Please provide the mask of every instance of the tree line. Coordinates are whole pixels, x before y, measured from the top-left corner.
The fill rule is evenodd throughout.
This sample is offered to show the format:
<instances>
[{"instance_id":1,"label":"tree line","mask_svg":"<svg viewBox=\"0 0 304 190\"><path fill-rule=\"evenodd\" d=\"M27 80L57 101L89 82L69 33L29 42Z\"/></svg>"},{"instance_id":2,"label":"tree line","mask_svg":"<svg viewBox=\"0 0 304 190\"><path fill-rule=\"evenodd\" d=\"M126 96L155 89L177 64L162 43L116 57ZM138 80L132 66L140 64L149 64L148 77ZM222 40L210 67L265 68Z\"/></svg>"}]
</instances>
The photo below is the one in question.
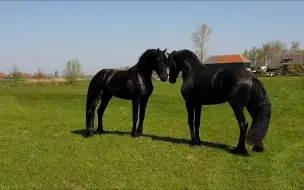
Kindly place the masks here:
<instances>
[{"instance_id":1,"label":"tree line","mask_svg":"<svg viewBox=\"0 0 304 190\"><path fill-rule=\"evenodd\" d=\"M64 71L62 73L62 77L65 78L68 84L73 84L79 78L83 77L84 75L83 70L82 72L82 67L78 59L76 59L78 58L67 61ZM13 66L11 71L10 74L10 78L14 80L12 81L15 83L23 78L27 78L29 75L29 74L21 72L19 68L17 66ZM45 78L51 78L58 77L51 74L47 74L43 73L41 69L39 67L38 72L37 72L32 75L32 78L41 79L41 80Z\"/></svg>"},{"instance_id":2,"label":"tree line","mask_svg":"<svg viewBox=\"0 0 304 190\"><path fill-rule=\"evenodd\" d=\"M259 66L264 66L271 62L276 54L287 53L304 53L304 49L300 49L300 42L295 40L291 42L290 42L289 46L288 44L284 42L279 40L274 40L276 41L269 41L265 43L264 43L259 47L252 47L249 49L245 49L242 55L247 58L252 62L252 65Z\"/></svg>"},{"instance_id":3,"label":"tree line","mask_svg":"<svg viewBox=\"0 0 304 190\"><path fill-rule=\"evenodd\" d=\"M276 40L274 41L269 41L264 43L259 47L252 47L244 50L242 55L251 61L253 65L257 66L261 66L265 65L273 60L274 55L282 53L304 53L304 49L300 48L300 42L296 40L293 41L288 44L280 40ZM191 38L193 45L194 51L199 58L202 63L206 60L207 56L207 45L210 40L211 32L212 34L212 29L207 24L203 24L198 26L194 32L192 33Z\"/></svg>"}]
</instances>

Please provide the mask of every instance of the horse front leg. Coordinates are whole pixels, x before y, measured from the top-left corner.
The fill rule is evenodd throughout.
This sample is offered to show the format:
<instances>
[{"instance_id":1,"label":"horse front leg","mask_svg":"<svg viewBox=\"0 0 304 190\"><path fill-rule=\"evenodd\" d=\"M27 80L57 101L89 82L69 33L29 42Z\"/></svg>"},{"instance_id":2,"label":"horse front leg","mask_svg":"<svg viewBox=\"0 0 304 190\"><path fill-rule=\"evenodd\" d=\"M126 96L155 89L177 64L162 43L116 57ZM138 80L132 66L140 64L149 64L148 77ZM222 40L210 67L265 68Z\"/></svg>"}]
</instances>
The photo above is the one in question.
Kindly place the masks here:
<instances>
[{"instance_id":1,"label":"horse front leg","mask_svg":"<svg viewBox=\"0 0 304 190\"><path fill-rule=\"evenodd\" d=\"M188 116L188 123L190 131L191 137L191 145L195 145L196 143L196 135L194 129L194 111L195 109L192 103L188 101L186 101L186 105Z\"/></svg>"},{"instance_id":2,"label":"horse front leg","mask_svg":"<svg viewBox=\"0 0 304 190\"><path fill-rule=\"evenodd\" d=\"M139 120L139 124L137 130L137 135L140 136L142 135L143 128L143 124L145 116L146 108L148 102L148 98L143 98L140 102L140 107Z\"/></svg>"},{"instance_id":3,"label":"horse front leg","mask_svg":"<svg viewBox=\"0 0 304 190\"><path fill-rule=\"evenodd\" d=\"M136 130L136 126L138 118L138 114L139 102L135 100L133 100L132 103L132 112L133 124L131 133L132 137L136 137L138 136Z\"/></svg>"},{"instance_id":4,"label":"horse front leg","mask_svg":"<svg viewBox=\"0 0 304 190\"><path fill-rule=\"evenodd\" d=\"M199 105L195 106L195 127L196 141L196 145L202 145L202 142L199 135L200 123L201 117L201 113L202 105Z\"/></svg>"}]
</instances>

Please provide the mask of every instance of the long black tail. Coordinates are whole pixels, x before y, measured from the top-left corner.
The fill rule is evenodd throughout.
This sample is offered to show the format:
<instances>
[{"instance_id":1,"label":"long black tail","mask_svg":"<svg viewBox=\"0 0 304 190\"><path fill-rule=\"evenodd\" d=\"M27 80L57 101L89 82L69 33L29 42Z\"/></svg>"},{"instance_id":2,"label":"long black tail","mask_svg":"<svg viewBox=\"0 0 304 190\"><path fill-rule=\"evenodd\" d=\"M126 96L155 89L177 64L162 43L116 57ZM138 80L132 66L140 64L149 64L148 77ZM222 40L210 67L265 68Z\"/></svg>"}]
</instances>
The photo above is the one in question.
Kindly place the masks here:
<instances>
[{"instance_id":1,"label":"long black tail","mask_svg":"<svg viewBox=\"0 0 304 190\"><path fill-rule=\"evenodd\" d=\"M100 99L103 92L103 86L105 75L104 70L101 70L92 78L89 84L87 95L86 104L86 123L87 131L90 133L92 133L94 126L94 122L95 110L98 103Z\"/></svg>"},{"instance_id":2,"label":"long black tail","mask_svg":"<svg viewBox=\"0 0 304 190\"><path fill-rule=\"evenodd\" d=\"M270 122L271 116L271 103L266 91L261 82L257 78L253 78L253 84L252 89L251 96L249 100L246 105L246 107L248 111L252 117L252 123L250 128L246 136L246 140L248 144L253 145L260 145L262 142L268 130Z\"/></svg>"}]
</instances>

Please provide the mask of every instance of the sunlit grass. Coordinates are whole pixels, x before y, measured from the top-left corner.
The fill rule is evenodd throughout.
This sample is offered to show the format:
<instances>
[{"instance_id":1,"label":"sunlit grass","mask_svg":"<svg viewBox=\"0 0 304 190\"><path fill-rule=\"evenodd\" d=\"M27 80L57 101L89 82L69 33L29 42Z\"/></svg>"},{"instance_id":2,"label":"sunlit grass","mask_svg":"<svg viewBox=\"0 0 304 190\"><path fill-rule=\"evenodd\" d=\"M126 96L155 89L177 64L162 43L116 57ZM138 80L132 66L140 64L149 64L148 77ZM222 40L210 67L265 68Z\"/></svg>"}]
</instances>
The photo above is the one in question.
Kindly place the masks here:
<instances>
[{"instance_id":1,"label":"sunlit grass","mask_svg":"<svg viewBox=\"0 0 304 190\"><path fill-rule=\"evenodd\" d=\"M273 114L269 131L265 140L265 153L253 153L248 146L250 157L241 157L228 154L227 148L236 146L239 132L238 125L231 108L228 104L208 106L203 107L202 116L201 137L203 141L210 142L206 146L198 147L192 147L188 145L190 137L187 122L187 113L180 92L180 81L176 84L162 83L154 80L154 92L148 103L146 117L144 125L144 137L132 138L129 134L132 125L131 102L114 98L111 101L104 115L104 129L111 132L104 135L96 135L91 138L84 138L79 131L85 128L85 103L88 81L80 81L78 85L70 86L65 85L53 86L25 86L21 83L16 87L10 87L8 82L0 82L0 119L1 123L0 132L0 189L31 189L35 188L48 189L304 189L304 166L303 162L304 148L303 134L304 130L304 78L290 77L292 78L266 78L262 79L272 102Z\"/></svg>"}]
</instances>

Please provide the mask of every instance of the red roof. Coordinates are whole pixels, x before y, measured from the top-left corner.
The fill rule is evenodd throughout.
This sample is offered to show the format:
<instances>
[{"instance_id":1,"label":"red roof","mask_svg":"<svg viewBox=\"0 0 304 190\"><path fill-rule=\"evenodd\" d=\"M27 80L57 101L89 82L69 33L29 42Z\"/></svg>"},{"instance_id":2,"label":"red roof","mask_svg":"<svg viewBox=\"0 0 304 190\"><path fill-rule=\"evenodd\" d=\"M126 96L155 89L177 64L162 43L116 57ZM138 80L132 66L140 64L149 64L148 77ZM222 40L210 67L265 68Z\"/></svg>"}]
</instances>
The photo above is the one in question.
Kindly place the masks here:
<instances>
[{"instance_id":1,"label":"red roof","mask_svg":"<svg viewBox=\"0 0 304 190\"><path fill-rule=\"evenodd\" d=\"M4 78L8 76L9 75L3 74L5 73L0 73L0 78Z\"/></svg>"},{"instance_id":2,"label":"red roof","mask_svg":"<svg viewBox=\"0 0 304 190\"><path fill-rule=\"evenodd\" d=\"M239 54L234 54L232 55L221 55L216 58L216 63L220 64L225 63L235 63L250 62L247 58L244 57Z\"/></svg>"}]
</instances>

